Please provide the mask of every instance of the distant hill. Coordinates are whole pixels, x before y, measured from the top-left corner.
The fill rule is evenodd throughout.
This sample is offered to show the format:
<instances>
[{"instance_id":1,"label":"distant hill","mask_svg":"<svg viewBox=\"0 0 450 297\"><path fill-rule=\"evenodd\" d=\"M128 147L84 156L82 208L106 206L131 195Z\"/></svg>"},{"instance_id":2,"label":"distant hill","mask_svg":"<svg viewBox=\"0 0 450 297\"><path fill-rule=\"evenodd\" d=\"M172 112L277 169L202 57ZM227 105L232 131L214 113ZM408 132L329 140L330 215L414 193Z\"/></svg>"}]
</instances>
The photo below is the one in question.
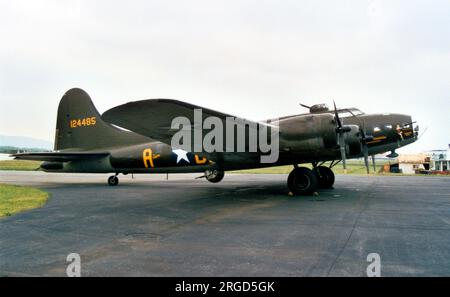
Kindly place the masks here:
<instances>
[{"instance_id":1,"label":"distant hill","mask_svg":"<svg viewBox=\"0 0 450 297\"><path fill-rule=\"evenodd\" d=\"M39 148L28 148L20 147L4 146L0 146L0 154L12 154L21 153L28 152L26 153L33 152L43 152L52 151L50 150Z\"/></svg>"},{"instance_id":2,"label":"distant hill","mask_svg":"<svg viewBox=\"0 0 450 297\"><path fill-rule=\"evenodd\" d=\"M27 149L31 148L45 150L51 150L53 149L53 145L54 144L49 141L37 139L26 137L16 136L12 136L0 135L0 147L11 147L23 149Z\"/></svg>"}]
</instances>

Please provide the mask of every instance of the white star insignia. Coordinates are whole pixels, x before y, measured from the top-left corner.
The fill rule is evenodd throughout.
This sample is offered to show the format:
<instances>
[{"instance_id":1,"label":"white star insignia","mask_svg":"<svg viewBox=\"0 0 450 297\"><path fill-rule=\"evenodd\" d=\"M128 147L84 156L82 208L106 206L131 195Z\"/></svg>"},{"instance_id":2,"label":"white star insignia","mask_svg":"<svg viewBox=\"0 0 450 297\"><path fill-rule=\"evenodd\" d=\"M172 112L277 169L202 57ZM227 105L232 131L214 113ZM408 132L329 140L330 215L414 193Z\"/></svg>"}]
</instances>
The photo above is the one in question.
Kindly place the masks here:
<instances>
[{"instance_id":1,"label":"white star insignia","mask_svg":"<svg viewBox=\"0 0 450 297\"><path fill-rule=\"evenodd\" d=\"M177 164L182 160L184 160L188 162L189 164L190 162L187 156L187 154L188 152L181 149L175 149L174 151L173 149L173 154L174 152L177 156Z\"/></svg>"}]
</instances>

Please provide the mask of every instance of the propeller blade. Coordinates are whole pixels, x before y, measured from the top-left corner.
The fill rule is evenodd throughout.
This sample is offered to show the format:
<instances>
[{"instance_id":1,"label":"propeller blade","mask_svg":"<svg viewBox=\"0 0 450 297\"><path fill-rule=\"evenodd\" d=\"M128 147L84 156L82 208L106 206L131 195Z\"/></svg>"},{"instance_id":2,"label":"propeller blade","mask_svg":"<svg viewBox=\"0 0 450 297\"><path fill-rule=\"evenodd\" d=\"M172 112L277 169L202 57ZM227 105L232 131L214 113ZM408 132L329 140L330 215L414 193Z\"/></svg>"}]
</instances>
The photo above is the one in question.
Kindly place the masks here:
<instances>
[{"instance_id":1,"label":"propeller blade","mask_svg":"<svg viewBox=\"0 0 450 297\"><path fill-rule=\"evenodd\" d=\"M335 118L337 123L337 125L339 129L342 128L342 123L339 117L339 116L336 105L335 101L333 101L335 114Z\"/></svg>"},{"instance_id":2,"label":"propeller blade","mask_svg":"<svg viewBox=\"0 0 450 297\"><path fill-rule=\"evenodd\" d=\"M376 168L376 164L375 155L372 155L372 161L374 174L378 173L377 172Z\"/></svg>"},{"instance_id":3,"label":"propeller blade","mask_svg":"<svg viewBox=\"0 0 450 297\"><path fill-rule=\"evenodd\" d=\"M369 163L368 148L366 144L363 144L363 148L364 158L365 165L367 174L371 173L370 172Z\"/></svg>"},{"instance_id":4,"label":"propeller blade","mask_svg":"<svg viewBox=\"0 0 450 297\"><path fill-rule=\"evenodd\" d=\"M344 133L351 131L347 127L343 127L338 113L335 101L333 99L334 110L336 123L337 127L336 126L336 131L338 134L338 138L341 156L342 163L345 174L347 172L346 163L346 146L345 142Z\"/></svg>"},{"instance_id":5,"label":"propeller blade","mask_svg":"<svg viewBox=\"0 0 450 297\"><path fill-rule=\"evenodd\" d=\"M360 126L361 143L363 151L364 161L366 169L367 174L371 173L370 172L369 161L369 155L367 142L368 142L374 139L373 138L372 136L366 136L365 130Z\"/></svg>"},{"instance_id":6,"label":"propeller blade","mask_svg":"<svg viewBox=\"0 0 450 297\"><path fill-rule=\"evenodd\" d=\"M345 174L346 172L346 154L344 134L342 133L343 132L339 133L339 142L341 157L343 167L344 171Z\"/></svg>"}]
</instances>

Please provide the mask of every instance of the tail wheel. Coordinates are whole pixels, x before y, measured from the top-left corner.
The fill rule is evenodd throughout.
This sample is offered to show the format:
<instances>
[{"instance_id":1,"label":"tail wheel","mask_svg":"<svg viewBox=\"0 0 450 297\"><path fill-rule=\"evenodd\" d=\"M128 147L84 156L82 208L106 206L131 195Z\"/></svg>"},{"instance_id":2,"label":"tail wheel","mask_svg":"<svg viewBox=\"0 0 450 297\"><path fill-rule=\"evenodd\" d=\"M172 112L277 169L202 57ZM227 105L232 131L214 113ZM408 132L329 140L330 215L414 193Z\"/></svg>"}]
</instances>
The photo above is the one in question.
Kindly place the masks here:
<instances>
[{"instance_id":1,"label":"tail wheel","mask_svg":"<svg viewBox=\"0 0 450 297\"><path fill-rule=\"evenodd\" d=\"M220 170L216 169L209 169L205 171L205 176L208 181L213 183L217 183L221 181L222 180L224 176L224 172Z\"/></svg>"},{"instance_id":2,"label":"tail wheel","mask_svg":"<svg viewBox=\"0 0 450 297\"><path fill-rule=\"evenodd\" d=\"M110 186L114 186L118 185L119 181L118 177L114 175L115 176L110 176L108 179L108 183Z\"/></svg>"},{"instance_id":3,"label":"tail wheel","mask_svg":"<svg viewBox=\"0 0 450 297\"><path fill-rule=\"evenodd\" d=\"M324 189L328 189L333 187L335 181L335 177L334 173L329 167L323 166L319 166L314 169L314 170L318 178L319 186L320 188Z\"/></svg>"},{"instance_id":4,"label":"tail wheel","mask_svg":"<svg viewBox=\"0 0 450 297\"><path fill-rule=\"evenodd\" d=\"M318 178L316 174L311 170L307 168L303 167L298 167L291 171L288 177L288 181L287 182L289 190L295 195L310 195L314 193L318 187Z\"/></svg>"}]
</instances>

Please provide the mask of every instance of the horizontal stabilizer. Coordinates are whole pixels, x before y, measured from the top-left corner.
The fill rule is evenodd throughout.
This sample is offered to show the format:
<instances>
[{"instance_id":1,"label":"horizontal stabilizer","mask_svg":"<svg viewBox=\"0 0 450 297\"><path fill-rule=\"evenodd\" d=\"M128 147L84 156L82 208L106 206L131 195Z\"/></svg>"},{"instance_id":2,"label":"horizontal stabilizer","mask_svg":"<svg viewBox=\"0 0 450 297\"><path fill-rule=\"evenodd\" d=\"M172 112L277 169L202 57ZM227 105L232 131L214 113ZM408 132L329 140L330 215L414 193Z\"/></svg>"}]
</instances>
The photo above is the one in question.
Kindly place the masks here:
<instances>
[{"instance_id":1,"label":"horizontal stabilizer","mask_svg":"<svg viewBox=\"0 0 450 297\"><path fill-rule=\"evenodd\" d=\"M44 152L40 153L21 153L10 155L16 159L23 160L47 161L54 162L64 162L73 161L90 160L104 157L109 155L109 153L82 153L78 152L74 153L66 152Z\"/></svg>"}]
</instances>

